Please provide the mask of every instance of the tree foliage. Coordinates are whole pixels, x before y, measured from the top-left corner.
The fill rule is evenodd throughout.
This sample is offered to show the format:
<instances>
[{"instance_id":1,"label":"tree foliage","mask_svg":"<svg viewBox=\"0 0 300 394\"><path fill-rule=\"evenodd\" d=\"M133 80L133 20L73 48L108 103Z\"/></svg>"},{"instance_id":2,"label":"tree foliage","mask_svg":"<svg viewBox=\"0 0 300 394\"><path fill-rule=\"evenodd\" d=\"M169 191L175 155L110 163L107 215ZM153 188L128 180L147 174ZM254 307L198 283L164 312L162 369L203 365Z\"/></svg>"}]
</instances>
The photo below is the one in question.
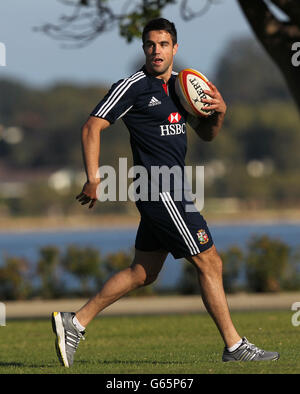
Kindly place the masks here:
<instances>
[{"instance_id":1,"label":"tree foliage","mask_svg":"<svg viewBox=\"0 0 300 394\"><path fill-rule=\"evenodd\" d=\"M37 261L32 261L16 256L5 256L0 267L0 296L2 301L31 299L37 297L48 299L67 297L87 297L91 296L100 290L105 282L114 274L129 267L133 262L134 250L124 251L119 251L103 256L100 249L86 246L67 245L65 250L61 250L57 246L49 245L39 249ZM220 255L223 262L223 280L226 293L233 293L238 291L263 292L296 291L300 289L300 250L294 249L281 240L264 235L251 237L244 251L233 244L226 250L221 250ZM178 283L169 291L182 294L201 294L198 278L199 273L192 264L185 261ZM158 290L154 283L140 288L128 294L128 296L144 296L156 294Z\"/></svg>"},{"instance_id":2,"label":"tree foliage","mask_svg":"<svg viewBox=\"0 0 300 394\"><path fill-rule=\"evenodd\" d=\"M87 296L91 294L93 289L92 285L92 281L96 281L97 285L102 285L104 276L101 264L102 261L100 256L100 252L96 249L88 247L82 248L75 245L70 245L67 249L66 253L62 258L62 265L65 269L67 271L73 275L79 280L80 284L80 291L83 296Z\"/></svg>"},{"instance_id":3,"label":"tree foliage","mask_svg":"<svg viewBox=\"0 0 300 394\"><path fill-rule=\"evenodd\" d=\"M100 249L87 246L67 245L65 250L61 250L57 246L49 245L39 249L37 261L30 261L21 257L13 256L6 256L0 267L0 296L2 301L7 300L12 300L31 299L35 297L39 297L43 299L50 299L66 297L89 297L93 295L101 289L105 281L109 279L111 275L128 268L132 264L134 255L134 250L111 253L106 256L102 256ZM155 293L154 285L148 285L132 292L127 296L151 295Z\"/></svg>"},{"instance_id":4,"label":"tree foliage","mask_svg":"<svg viewBox=\"0 0 300 394\"><path fill-rule=\"evenodd\" d=\"M292 258L292 251L290 247L278 239L272 239L267 236L263 236L261 237L253 237L249 243L248 253L246 259L246 276L249 290L255 292L278 292L284 289L294 288L292 286L298 282L299 287L299 274Z\"/></svg>"},{"instance_id":5,"label":"tree foliage","mask_svg":"<svg viewBox=\"0 0 300 394\"><path fill-rule=\"evenodd\" d=\"M29 273L30 269L30 265L29 261L21 257L11 256L7 256L4 265L0 267L0 294L1 300L5 300L26 299L30 295L31 289L31 283Z\"/></svg>"},{"instance_id":6,"label":"tree foliage","mask_svg":"<svg viewBox=\"0 0 300 394\"><path fill-rule=\"evenodd\" d=\"M40 257L37 263L36 272L41 281L41 290L40 295L44 298L49 298L58 296L62 291L61 286L62 284L58 272L58 267L60 262L59 255L59 250L55 247L51 246L47 246L40 249Z\"/></svg>"},{"instance_id":7,"label":"tree foliage","mask_svg":"<svg viewBox=\"0 0 300 394\"><path fill-rule=\"evenodd\" d=\"M69 16L63 15L57 24L53 24L49 23L36 29L43 32L53 38L79 47L87 44L95 39L101 34L110 30L118 26L120 35L130 42L135 38L140 38L142 34L143 28L148 21L161 16L162 12L167 6L178 3L178 0L139 0L135 1L127 0L119 0L117 6L112 0L58 0L64 4L71 7L73 11ZM205 13L208 9L216 0L201 0L199 9L194 9L190 7L188 0L181 0L179 1L182 18L186 20L190 20Z\"/></svg>"},{"instance_id":8,"label":"tree foliage","mask_svg":"<svg viewBox=\"0 0 300 394\"><path fill-rule=\"evenodd\" d=\"M145 23L151 19L161 16L166 7L171 4L178 4L182 18L187 21L203 15L217 0L203 0L198 3L197 8L187 0L149 0L125 1L121 10L120 3L116 11L112 0L59 0L65 4L73 7L73 13L68 16L62 16L58 24L47 24L38 29L52 37L79 46L85 45L113 27L118 26L120 35L130 42L135 38L140 38ZM299 2L295 0L236 0L258 39L282 73L299 109L300 109L300 95L298 87L300 83L300 75L298 67L292 64L293 50L293 45L300 42L300 21ZM273 10L274 5L284 13L287 20L282 21L277 18Z\"/></svg>"}]
</instances>

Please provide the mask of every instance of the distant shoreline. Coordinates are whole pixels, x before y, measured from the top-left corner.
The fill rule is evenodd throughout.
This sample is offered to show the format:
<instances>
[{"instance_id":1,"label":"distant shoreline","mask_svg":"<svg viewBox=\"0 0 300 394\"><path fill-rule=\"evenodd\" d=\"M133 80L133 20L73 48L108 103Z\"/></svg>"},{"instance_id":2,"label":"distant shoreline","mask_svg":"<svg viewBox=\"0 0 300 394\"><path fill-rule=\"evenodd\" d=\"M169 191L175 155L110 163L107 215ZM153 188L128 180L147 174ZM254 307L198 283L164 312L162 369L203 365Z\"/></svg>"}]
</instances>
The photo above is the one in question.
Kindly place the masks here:
<instances>
[{"instance_id":1,"label":"distant shoreline","mask_svg":"<svg viewBox=\"0 0 300 394\"><path fill-rule=\"evenodd\" d=\"M47 231L81 231L95 229L99 230L112 229L116 229L137 228L140 218L138 215L92 215L89 214L85 216L53 217L28 217L0 218L0 233ZM248 211L246 214L241 212L223 213L202 213L206 220L210 226L217 225L251 225L294 224L300 224L300 210L270 211Z\"/></svg>"}]
</instances>

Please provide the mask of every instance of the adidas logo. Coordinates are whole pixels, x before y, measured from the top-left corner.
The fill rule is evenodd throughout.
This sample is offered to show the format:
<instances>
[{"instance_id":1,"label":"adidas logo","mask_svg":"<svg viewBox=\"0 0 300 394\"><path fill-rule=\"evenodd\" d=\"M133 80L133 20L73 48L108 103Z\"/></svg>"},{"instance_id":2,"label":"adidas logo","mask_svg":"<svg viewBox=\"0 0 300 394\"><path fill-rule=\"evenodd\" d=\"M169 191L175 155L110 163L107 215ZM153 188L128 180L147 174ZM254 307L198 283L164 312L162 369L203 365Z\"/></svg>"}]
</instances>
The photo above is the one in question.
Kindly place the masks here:
<instances>
[{"instance_id":1,"label":"adidas logo","mask_svg":"<svg viewBox=\"0 0 300 394\"><path fill-rule=\"evenodd\" d=\"M162 104L161 101L160 101L153 96L150 101L148 105L148 107L150 107L160 105Z\"/></svg>"}]
</instances>

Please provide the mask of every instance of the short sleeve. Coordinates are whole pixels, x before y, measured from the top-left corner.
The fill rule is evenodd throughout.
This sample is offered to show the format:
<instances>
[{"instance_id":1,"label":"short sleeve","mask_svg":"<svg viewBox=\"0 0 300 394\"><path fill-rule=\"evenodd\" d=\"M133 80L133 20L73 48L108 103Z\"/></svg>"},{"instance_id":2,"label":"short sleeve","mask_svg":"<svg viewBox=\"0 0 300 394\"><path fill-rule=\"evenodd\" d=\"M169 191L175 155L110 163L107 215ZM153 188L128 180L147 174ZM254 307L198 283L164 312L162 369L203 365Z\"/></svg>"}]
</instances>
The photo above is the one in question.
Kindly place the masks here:
<instances>
[{"instance_id":1,"label":"short sleeve","mask_svg":"<svg viewBox=\"0 0 300 394\"><path fill-rule=\"evenodd\" d=\"M114 84L106 95L99 103L92 112L91 116L102 118L108 121L112 124L117 120L123 117L133 106L137 95L138 89L136 89L138 81L145 77L145 73L140 72L129 78L123 79Z\"/></svg>"}]
</instances>

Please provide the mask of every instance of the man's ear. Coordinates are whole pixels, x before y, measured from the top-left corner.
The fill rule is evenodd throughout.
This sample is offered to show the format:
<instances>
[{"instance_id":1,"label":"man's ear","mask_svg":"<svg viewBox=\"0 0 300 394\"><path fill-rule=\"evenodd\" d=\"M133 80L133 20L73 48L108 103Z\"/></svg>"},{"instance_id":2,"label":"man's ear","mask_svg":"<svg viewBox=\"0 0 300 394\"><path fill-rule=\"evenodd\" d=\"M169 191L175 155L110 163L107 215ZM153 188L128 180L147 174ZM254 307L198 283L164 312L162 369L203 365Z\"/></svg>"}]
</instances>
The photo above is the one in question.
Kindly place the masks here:
<instances>
[{"instance_id":1,"label":"man's ear","mask_svg":"<svg viewBox=\"0 0 300 394\"><path fill-rule=\"evenodd\" d=\"M179 48L178 43L176 43L173 47L173 55L175 56L178 50L178 46Z\"/></svg>"}]
</instances>

